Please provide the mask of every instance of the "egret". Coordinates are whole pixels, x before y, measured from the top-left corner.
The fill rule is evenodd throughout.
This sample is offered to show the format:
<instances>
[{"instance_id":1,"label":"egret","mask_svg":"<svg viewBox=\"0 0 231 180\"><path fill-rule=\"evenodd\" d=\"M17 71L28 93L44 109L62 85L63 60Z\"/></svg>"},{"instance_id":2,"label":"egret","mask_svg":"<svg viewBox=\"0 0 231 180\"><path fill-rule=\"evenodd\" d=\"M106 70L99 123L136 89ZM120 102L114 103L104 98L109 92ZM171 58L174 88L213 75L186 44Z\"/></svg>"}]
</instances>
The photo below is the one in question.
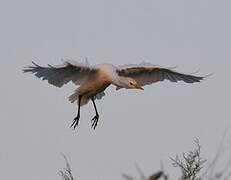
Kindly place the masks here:
<instances>
[{"instance_id":1,"label":"egret","mask_svg":"<svg viewBox=\"0 0 231 180\"><path fill-rule=\"evenodd\" d=\"M33 65L23 69L24 74L28 72L33 73L37 77L47 81L51 84L57 87L61 87L65 84L71 81L75 84L79 86L71 96L68 97L71 103L77 101L78 107L77 116L75 117L71 126L75 129L78 125L80 117L80 106L87 104L91 100L93 104L95 111L95 115L92 120L92 128L95 129L98 123L99 115L95 102L96 99L100 99L105 95L104 90L112 84L116 86L116 90L123 88L130 89L136 89L143 90L143 86L167 79L172 82L183 81L187 83L192 83L199 82L205 78L201 76L195 76L191 74L186 74L180 73L176 71L171 68L165 68L158 66L156 66L150 63L132 64L120 66L115 66L111 64L107 64L91 65L86 61L86 63L81 63L71 60L63 60L63 64L54 66L48 64L48 66L44 67L32 62Z\"/></svg>"}]
</instances>

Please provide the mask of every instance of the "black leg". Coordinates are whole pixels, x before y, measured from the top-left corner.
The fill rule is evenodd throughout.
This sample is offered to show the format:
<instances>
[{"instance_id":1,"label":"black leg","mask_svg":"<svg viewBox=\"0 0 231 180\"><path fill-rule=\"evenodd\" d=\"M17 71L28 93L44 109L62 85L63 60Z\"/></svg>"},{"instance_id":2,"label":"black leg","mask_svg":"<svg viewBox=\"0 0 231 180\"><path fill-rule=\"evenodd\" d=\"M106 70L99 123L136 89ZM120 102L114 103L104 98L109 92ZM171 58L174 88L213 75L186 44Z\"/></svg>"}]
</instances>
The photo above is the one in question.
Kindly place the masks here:
<instances>
[{"instance_id":1,"label":"black leg","mask_svg":"<svg viewBox=\"0 0 231 180\"><path fill-rule=\"evenodd\" d=\"M82 96L80 95L79 94L78 107L78 111L77 115L74 119L74 120L70 127L73 127L75 129L78 125L78 124L80 117L80 108L81 100Z\"/></svg>"},{"instance_id":2,"label":"black leg","mask_svg":"<svg viewBox=\"0 0 231 180\"><path fill-rule=\"evenodd\" d=\"M92 120L92 128L95 130L96 127L98 122L99 116L96 106L94 99L94 97L91 98L91 99L93 103L95 111L96 114Z\"/></svg>"}]
</instances>

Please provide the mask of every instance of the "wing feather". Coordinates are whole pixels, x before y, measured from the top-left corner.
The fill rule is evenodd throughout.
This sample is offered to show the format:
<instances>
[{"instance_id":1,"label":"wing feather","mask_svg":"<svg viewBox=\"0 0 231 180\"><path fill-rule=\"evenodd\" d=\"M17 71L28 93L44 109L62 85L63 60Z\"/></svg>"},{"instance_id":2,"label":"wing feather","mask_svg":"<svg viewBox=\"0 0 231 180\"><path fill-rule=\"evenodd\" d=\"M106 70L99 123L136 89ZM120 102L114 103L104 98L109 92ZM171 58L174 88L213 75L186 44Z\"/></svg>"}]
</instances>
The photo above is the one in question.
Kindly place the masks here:
<instances>
[{"instance_id":1,"label":"wing feather","mask_svg":"<svg viewBox=\"0 0 231 180\"><path fill-rule=\"evenodd\" d=\"M87 64L84 64L80 63L70 60L65 60L63 64L55 66L49 65L48 63L48 67L43 67L39 65L34 62L32 62L33 66L29 66L23 69L24 74L25 73L29 72L34 74L37 77L43 79L41 80L46 80L51 84L58 87L62 87L62 86L70 81L71 81L77 85L79 85L83 83L86 79L91 71L93 71L94 68Z\"/></svg>"},{"instance_id":2,"label":"wing feather","mask_svg":"<svg viewBox=\"0 0 231 180\"><path fill-rule=\"evenodd\" d=\"M148 85L156 82L165 80L166 79L172 82L174 82L183 81L187 83L191 83L200 82L205 77L191 75L189 74L180 73L169 68L164 68L153 65L149 63L142 63L138 65L128 65L120 66L117 70L117 74L120 76L130 77L136 80L139 85L142 86Z\"/></svg>"}]
</instances>

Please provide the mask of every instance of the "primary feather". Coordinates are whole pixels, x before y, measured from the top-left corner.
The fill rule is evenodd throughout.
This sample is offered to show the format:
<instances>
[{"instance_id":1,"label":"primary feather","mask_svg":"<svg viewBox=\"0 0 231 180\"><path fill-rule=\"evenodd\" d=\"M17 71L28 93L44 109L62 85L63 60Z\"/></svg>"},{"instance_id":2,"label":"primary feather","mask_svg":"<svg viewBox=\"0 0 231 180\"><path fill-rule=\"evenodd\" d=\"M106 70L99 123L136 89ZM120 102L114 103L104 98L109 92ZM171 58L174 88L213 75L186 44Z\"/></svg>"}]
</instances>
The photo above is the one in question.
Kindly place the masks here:
<instances>
[{"instance_id":1,"label":"primary feather","mask_svg":"<svg viewBox=\"0 0 231 180\"><path fill-rule=\"evenodd\" d=\"M205 77L196 76L177 72L168 68L164 68L153 65L149 63L142 63L138 65L132 65L120 66L117 70L118 75L120 76L129 77L135 79L137 83L141 86L143 86L151 84L156 82L165 80L166 79L172 82L185 81L183 82L190 83L199 82Z\"/></svg>"},{"instance_id":2,"label":"primary feather","mask_svg":"<svg viewBox=\"0 0 231 180\"><path fill-rule=\"evenodd\" d=\"M74 61L68 60L70 61L63 61L65 62L61 65L54 66L48 65L48 67L43 67L39 65L34 62L32 62L34 66L30 66L24 69L23 68L23 72L29 72L34 73L36 77L41 78L43 79L41 80L46 80L51 84L57 87L61 87L65 84L71 81L77 85L81 85L86 79L91 71L92 71L92 67L86 64L78 63Z\"/></svg>"}]
</instances>

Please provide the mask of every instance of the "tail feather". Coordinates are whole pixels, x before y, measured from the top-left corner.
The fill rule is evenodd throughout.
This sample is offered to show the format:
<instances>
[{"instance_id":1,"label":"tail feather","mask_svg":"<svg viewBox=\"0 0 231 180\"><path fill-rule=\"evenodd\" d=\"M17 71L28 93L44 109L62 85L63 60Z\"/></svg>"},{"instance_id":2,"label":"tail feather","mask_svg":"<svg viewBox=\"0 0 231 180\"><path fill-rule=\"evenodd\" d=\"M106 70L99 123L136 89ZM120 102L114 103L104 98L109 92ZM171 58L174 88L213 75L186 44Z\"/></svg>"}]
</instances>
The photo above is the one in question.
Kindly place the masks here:
<instances>
[{"instance_id":1,"label":"tail feather","mask_svg":"<svg viewBox=\"0 0 231 180\"><path fill-rule=\"evenodd\" d=\"M69 100L72 104L73 103L77 100L79 101L79 97L80 93L78 88L70 97L69 95ZM84 94L81 98L80 106L87 104L89 100L89 97L85 95Z\"/></svg>"},{"instance_id":2,"label":"tail feather","mask_svg":"<svg viewBox=\"0 0 231 180\"><path fill-rule=\"evenodd\" d=\"M78 98L79 97L79 93L77 89L70 97L69 95L69 100L71 103L75 102Z\"/></svg>"}]
</instances>

